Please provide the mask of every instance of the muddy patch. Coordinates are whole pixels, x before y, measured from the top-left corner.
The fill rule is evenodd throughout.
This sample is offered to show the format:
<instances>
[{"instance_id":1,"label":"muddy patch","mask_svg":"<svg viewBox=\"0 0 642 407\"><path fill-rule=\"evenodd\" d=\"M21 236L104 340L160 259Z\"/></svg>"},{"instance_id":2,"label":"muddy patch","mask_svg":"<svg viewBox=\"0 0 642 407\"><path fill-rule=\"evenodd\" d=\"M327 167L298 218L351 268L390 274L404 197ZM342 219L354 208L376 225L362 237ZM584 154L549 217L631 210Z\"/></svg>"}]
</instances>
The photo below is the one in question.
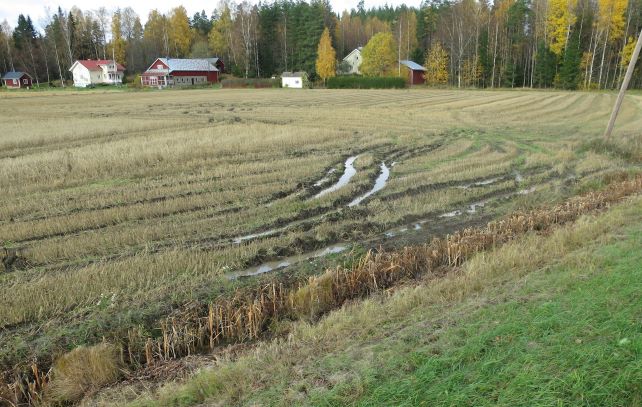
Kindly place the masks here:
<instances>
[{"instance_id":1,"label":"muddy patch","mask_svg":"<svg viewBox=\"0 0 642 407\"><path fill-rule=\"evenodd\" d=\"M380 174L376 180L374 185L372 189L363 195L359 196L347 205L351 207L358 205L364 200L384 188L389 178L390 174L390 170L383 161L380 166L381 170Z\"/></svg>"},{"instance_id":2,"label":"muddy patch","mask_svg":"<svg viewBox=\"0 0 642 407\"><path fill-rule=\"evenodd\" d=\"M258 238L270 236L276 234L282 230L283 229L272 229L270 230L258 233L250 234L238 237L233 239L232 242L235 244L240 244L246 241L252 240Z\"/></svg>"},{"instance_id":3,"label":"muddy patch","mask_svg":"<svg viewBox=\"0 0 642 407\"><path fill-rule=\"evenodd\" d=\"M260 265L243 270L226 273L225 275L228 279L233 280L244 277L248 277L255 276L286 268L292 265L318 258L324 257L333 254L337 254L346 251L349 246L341 244L336 244L322 249L289 257L274 261L266 262Z\"/></svg>"},{"instance_id":4,"label":"muddy patch","mask_svg":"<svg viewBox=\"0 0 642 407\"><path fill-rule=\"evenodd\" d=\"M336 173L336 168L332 168L327 172L325 177L317 181L312 185L315 187L319 187L325 184L331 180L330 175L332 175L335 171Z\"/></svg>"}]
</instances>

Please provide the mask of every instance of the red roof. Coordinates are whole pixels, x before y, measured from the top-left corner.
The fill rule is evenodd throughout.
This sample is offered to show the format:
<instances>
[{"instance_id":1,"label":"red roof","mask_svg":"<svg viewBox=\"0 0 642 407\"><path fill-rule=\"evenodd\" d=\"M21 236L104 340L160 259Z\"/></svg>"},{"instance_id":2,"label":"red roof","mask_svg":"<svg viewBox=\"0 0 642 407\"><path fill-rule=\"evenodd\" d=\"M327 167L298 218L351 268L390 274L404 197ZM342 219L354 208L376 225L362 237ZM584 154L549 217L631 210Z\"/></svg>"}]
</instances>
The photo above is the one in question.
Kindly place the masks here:
<instances>
[{"instance_id":1,"label":"red roof","mask_svg":"<svg viewBox=\"0 0 642 407\"><path fill-rule=\"evenodd\" d=\"M101 65L108 65L114 62L112 61L114 60L78 60L78 62L89 70L91 71L102 70ZM123 65L119 64L117 64L117 70L120 71L124 71L125 69Z\"/></svg>"}]
</instances>

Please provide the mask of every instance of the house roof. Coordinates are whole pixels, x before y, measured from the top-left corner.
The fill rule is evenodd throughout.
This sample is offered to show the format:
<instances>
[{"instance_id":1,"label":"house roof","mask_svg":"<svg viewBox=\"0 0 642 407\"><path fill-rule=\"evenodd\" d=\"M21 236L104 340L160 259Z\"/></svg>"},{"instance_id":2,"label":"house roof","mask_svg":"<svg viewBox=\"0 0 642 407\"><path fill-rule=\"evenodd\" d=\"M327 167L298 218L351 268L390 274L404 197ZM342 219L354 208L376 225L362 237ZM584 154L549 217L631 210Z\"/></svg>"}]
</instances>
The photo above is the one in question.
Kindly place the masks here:
<instances>
[{"instance_id":1,"label":"house roof","mask_svg":"<svg viewBox=\"0 0 642 407\"><path fill-rule=\"evenodd\" d=\"M363 47L358 47L356 48L344 57L344 61L345 60L353 54L356 53L361 53Z\"/></svg>"},{"instance_id":2,"label":"house roof","mask_svg":"<svg viewBox=\"0 0 642 407\"><path fill-rule=\"evenodd\" d=\"M295 73L289 72L283 72L281 76L281 77L286 78L301 78L308 75L307 74L306 72L293 72Z\"/></svg>"},{"instance_id":3,"label":"house roof","mask_svg":"<svg viewBox=\"0 0 642 407\"><path fill-rule=\"evenodd\" d=\"M106 65L112 64L114 60L77 60L76 62L82 65L86 68L91 71L95 71L102 70L101 66ZM117 63L117 71L124 71L125 69L123 65Z\"/></svg>"},{"instance_id":4,"label":"house roof","mask_svg":"<svg viewBox=\"0 0 642 407\"><path fill-rule=\"evenodd\" d=\"M3 79L8 79L6 80L15 79L20 79L25 75L30 78L32 77L28 74L24 72L16 71L9 71L11 72L7 72L2 78Z\"/></svg>"},{"instance_id":5,"label":"house roof","mask_svg":"<svg viewBox=\"0 0 642 407\"><path fill-rule=\"evenodd\" d=\"M162 62L169 67L169 71L218 71L215 64L218 58L189 59L162 58L157 58Z\"/></svg>"},{"instance_id":6,"label":"house roof","mask_svg":"<svg viewBox=\"0 0 642 407\"><path fill-rule=\"evenodd\" d=\"M408 60L401 60L400 63L405 66L412 70L422 71L426 71L426 68L412 61Z\"/></svg>"}]
</instances>

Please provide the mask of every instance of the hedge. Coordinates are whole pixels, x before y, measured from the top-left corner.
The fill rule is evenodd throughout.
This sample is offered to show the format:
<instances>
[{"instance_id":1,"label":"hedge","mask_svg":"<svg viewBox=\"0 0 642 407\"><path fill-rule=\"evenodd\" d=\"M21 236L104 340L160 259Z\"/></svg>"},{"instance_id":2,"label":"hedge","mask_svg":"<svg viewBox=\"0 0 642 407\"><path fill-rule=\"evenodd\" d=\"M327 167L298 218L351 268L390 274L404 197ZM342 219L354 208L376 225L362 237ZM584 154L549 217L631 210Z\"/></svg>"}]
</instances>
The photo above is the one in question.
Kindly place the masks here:
<instances>
[{"instance_id":1,"label":"hedge","mask_svg":"<svg viewBox=\"0 0 642 407\"><path fill-rule=\"evenodd\" d=\"M221 81L222 88L276 88L281 86L280 79L258 78L235 78L231 79L225 79Z\"/></svg>"},{"instance_id":2,"label":"hedge","mask_svg":"<svg viewBox=\"0 0 642 407\"><path fill-rule=\"evenodd\" d=\"M376 89L399 88L404 88L407 86L404 78L396 77L375 77L353 76L338 76L327 79L327 88L334 89Z\"/></svg>"}]
</instances>

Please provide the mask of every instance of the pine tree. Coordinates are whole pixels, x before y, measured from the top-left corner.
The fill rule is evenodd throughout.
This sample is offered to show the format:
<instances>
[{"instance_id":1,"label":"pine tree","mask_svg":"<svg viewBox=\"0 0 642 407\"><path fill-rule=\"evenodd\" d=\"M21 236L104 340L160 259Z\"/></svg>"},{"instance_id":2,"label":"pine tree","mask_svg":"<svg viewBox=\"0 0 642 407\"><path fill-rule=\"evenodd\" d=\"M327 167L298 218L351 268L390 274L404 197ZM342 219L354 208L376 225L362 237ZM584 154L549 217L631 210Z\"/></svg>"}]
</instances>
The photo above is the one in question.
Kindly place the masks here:
<instances>
[{"instance_id":1,"label":"pine tree","mask_svg":"<svg viewBox=\"0 0 642 407\"><path fill-rule=\"evenodd\" d=\"M324 84L327 79L336 75L336 53L332 45L332 42L328 28L326 27L323 32L318 45L316 64L316 72L318 76L324 80Z\"/></svg>"},{"instance_id":2,"label":"pine tree","mask_svg":"<svg viewBox=\"0 0 642 407\"><path fill-rule=\"evenodd\" d=\"M397 49L393 35L389 32L381 32L374 35L362 50L362 63L360 69L364 76L390 76L394 74L398 64L397 57Z\"/></svg>"},{"instance_id":3,"label":"pine tree","mask_svg":"<svg viewBox=\"0 0 642 407\"><path fill-rule=\"evenodd\" d=\"M449 61L449 56L446 50L442 47L441 43L436 42L431 48L426 59L425 64L426 72L425 76L427 85L443 85L448 83L449 77L448 65Z\"/></svg>"},{"instance_id":4,"label":"pine tree","mask_svg":"<svg viewBox=\"0 0 642 407\"><path fill-rule=\"evenodd\" d=\"M573 33L570 37L568 45L560 68L559 77L559 86L562 88L572 90L577 89L580 78L580 67L582 55L579 45L579 33Z\"/></svg>"}]
</instances>

